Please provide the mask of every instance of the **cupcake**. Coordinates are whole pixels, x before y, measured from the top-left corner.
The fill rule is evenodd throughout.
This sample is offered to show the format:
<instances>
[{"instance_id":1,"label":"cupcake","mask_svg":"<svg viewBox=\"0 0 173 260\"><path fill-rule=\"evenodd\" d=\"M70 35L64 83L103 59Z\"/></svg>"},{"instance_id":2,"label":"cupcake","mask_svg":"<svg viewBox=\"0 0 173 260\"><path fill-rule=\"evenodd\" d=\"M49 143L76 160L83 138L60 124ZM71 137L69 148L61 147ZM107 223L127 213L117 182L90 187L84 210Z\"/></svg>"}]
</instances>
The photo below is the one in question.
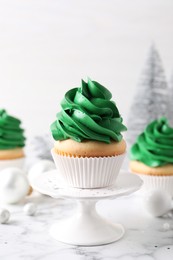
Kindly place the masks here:
<instances>
[{"instance_id":1,"label":"cupcake","mask_svg":"<svg viewBox=\"0 0 173 260\"><path fill-rule=\"evenodd\" d=\"M144 182L144 189L147 190L162 189L168 192L173 197L173 128L169 126L167 119L163 116L161 119L155 120L149 124L146 128L143 133L141 133L137 139L135 144L131 148L130 153L130 157L131 161L130 164L130 168L133 173L137 173L141 177Z\"/></svg>"},{"instance_id":2,"label":"cupcake","mask_svg":"<svg viewBox=\"0 0 173 260\"><path fill-rule=\"evenodd\" d=\"M1 170L7 167L17 167L21 168L23 164L24 160L24 153L23 148L25 144L24 130L20 127L21 121L18 119L7 114L7 112L3 109L1 110L0 111L0 170Z\"/></svg>"},{"instance_id":3,"label":"cupcake","mask_svg":"<svg viewBox=\"0 0 173 260\"><path fill-rule=\"evenodd\" d=\"M114 184L126 153L126 144L122 136L121 132L126 130L126 128L122 123L122 118L120 115L115 103L111 100L112 96L109 90L98 83L89 79L87 83L82 80L81 87L72 89L67 92L61 103L61 111L57 114L56 121L52 123L51 128L52 135L55 140L54 148L52 150L52 155L59 172L67 185L72 187L83 188L99 188L109 186Z\"/></svg>"}]
</instances>

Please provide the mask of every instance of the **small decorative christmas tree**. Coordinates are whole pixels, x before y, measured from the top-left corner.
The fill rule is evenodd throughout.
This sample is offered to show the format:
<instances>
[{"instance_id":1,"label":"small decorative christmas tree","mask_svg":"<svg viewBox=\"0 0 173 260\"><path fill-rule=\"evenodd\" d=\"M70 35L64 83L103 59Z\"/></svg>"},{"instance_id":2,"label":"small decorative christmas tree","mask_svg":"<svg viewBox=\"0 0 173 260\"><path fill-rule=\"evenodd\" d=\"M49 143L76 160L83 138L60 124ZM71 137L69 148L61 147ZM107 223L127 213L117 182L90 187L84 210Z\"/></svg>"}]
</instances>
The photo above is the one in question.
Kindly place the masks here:
<instances>
[{"instance_id":1,"label":"small decorative christmas tree","mask_svg":"<svg viewBox=\"0 0 173 260\"><path fill-rule=\"evenodd\" d=\"M169 96L169 100L168 98L169 103L167 104L169 104L168 111L168 115L169 123L173 128L173 72L172 72L169 84L169 94L170 92Z\"/></svg>"},{"instance_id":2,"label":"small decorative christmas tree","mask_svg":"<svg viewBox=\"0 0 173 260\"><path fill-rule=\"evenodd\" d=\"M46 159L47 160L53 160L52 156L51 155L51 150L53 146L53 142L52 138L50 134L43 134L45 135L37 136L33 137L29 142L26 151L27 156L27 160L26 167L28 168L38 161Z\"/></svg>"},{"instance_id":3,"label":"small decorative christmas tree","mask_svg":"<svg viewBox=\"0 0 173 260\"><path fill-rule=\"evenodd\" d=\"M161 60L158 52L155 47L156 46L151 46L145 68L142 73L141 77L134 100L130 109L127 125L128 129L127 134L127 141L129 145L132 145L135 141L137 137L145 128L147 124L153 120L162 116L168 116L168 87L165 76Z\"/></svg>"}]
</instances>

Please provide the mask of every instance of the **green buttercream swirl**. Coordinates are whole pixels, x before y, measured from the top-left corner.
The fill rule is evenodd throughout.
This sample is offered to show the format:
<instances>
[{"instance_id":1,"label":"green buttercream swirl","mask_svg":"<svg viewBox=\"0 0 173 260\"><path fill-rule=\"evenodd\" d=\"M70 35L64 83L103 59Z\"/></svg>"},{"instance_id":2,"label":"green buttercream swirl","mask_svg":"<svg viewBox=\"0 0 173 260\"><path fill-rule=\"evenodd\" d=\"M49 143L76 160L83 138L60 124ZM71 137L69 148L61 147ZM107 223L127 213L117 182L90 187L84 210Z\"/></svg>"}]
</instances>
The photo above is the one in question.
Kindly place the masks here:
<instances>
[{"instance_id":1,"label":"green buttercream swirl","mask_svg":"<svg viewBox=\"0 0 173 260\"><path fill-rule=\"evenodd\" d=\"M0 112L0 149L3 150L11 149L20 147L24 147L25 143L24 130L20 127L21 121L7 114L7 112L3 109L1 109Z\"/></svg>"},{"instance_id":2,"label":"green buttercream swirl","mask_svg":"<svg viewBox=\"0 0 173 260\"><path fill-rule=\"evenodd\" d=\"M126 127L122 123L122 119L116 106L115 102L111 101L112 95L109 90L104 87L98 83L89 79L88 78L88 82L82 81L81 87L72 89L66 93L64 98L61 103L62 110L57 114L57 119L51 126L52 135L55 140L64 140L70 138L80 143L83 140L95 140L110 143L111 140L120 141L122 138L121 132L126 130Z\"/></svg>"},{"instance_id":3,"label":"green buttercream swirl","mask_svg":"<svg viewBox=\"0 0 173 260\"><path fill-rule=\"evenodd\" d=\"M150 123L146 128L143 133L139 135L136 142L131 148L130 155L130 159L140 161L147 165L151 167L156 167L168 164L173 163L173 128L170 127L165 117L163 117Z\"/></svg>"}]
</instances>

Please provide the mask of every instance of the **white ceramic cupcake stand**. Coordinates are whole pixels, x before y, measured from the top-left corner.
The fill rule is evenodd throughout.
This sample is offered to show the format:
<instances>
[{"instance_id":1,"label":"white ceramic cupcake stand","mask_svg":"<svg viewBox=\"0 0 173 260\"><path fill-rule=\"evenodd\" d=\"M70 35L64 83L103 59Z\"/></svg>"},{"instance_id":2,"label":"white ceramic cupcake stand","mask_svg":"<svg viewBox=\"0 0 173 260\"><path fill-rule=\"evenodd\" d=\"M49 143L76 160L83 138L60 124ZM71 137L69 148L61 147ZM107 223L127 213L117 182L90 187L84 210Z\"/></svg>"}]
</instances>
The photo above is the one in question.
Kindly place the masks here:
<instances>
[{"instance_id":1,"label":"white ceramic cupcake stand","mask_svg":"<svg viewBox=\"0 0 173 260\"><path fill-rule=\"evenodd\" d=\"M142 184L141 180L138 176L130 174L120 173L118 177L115 185L104 188L90 189L83 189L66 187L61 179L56 169L48 172L43 173L39 176L32 180L31 184L33 188L43 194L48 195L54 198L75 199L78 205L77 210L73 217L63 220L59 221L51 226L50 231L50 235L57 240L71 245L90 246L107 244L119 240L123 236L125 231L121 224L115 224L110 222L99 215L95 208L97 201L105 199L114 199L121 196L127 195L134 192L140 188Z\"/></svg>"}]
</instances>

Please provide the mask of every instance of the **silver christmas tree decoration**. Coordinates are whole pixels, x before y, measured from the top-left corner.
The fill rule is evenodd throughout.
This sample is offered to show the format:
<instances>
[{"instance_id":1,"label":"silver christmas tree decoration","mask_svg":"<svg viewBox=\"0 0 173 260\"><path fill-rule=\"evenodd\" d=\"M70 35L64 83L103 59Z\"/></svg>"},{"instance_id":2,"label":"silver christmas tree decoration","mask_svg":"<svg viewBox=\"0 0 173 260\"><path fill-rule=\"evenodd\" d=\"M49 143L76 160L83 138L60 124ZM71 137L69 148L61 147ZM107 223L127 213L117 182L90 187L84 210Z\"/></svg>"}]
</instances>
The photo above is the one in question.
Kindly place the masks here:
<instances>
[{"instance_id":1,"label":"silver christmas tree decoration","mask_svg":"<svg viewBox=\"0 0 173 260\"><path fill-rule=\"evenodd\" d=\"M169 98L168 100L169 104L168 115L169 123L173 128L173 73L172 71L171 77L169 83Z\"/></svg>"},{"instance_id":2,"label":"silver christmas tree decoration","mask_svg":"<svg viewBox=\"0 0 173 260\"><path fill-rule=\"evenodd\" d=\"M51 149L53 148L53 140L50 134L43 134L45 135L36 136L29 141L28 146L26 150L27 157L26 168L28 168L35 163L40 160L53 160L51 153Z\"/></svg>"},{"instance_id":3,"label":"silver christmas tree decoration","mask_svg":"<svg viewBox=\"0 0 173 260\"><path fill-rule=\"evenodd\" d=\"M128 129L126 138L129 145L132 145L135 141L137 137L145 128L147 124L153 120L158 118L162 116L168 116L168 94L169 92L162 63L158 52L155 47L156 46L151 46L148 57L137 88L137 91L130 109L127 124Z\"/></svg>"}]
</instances>

